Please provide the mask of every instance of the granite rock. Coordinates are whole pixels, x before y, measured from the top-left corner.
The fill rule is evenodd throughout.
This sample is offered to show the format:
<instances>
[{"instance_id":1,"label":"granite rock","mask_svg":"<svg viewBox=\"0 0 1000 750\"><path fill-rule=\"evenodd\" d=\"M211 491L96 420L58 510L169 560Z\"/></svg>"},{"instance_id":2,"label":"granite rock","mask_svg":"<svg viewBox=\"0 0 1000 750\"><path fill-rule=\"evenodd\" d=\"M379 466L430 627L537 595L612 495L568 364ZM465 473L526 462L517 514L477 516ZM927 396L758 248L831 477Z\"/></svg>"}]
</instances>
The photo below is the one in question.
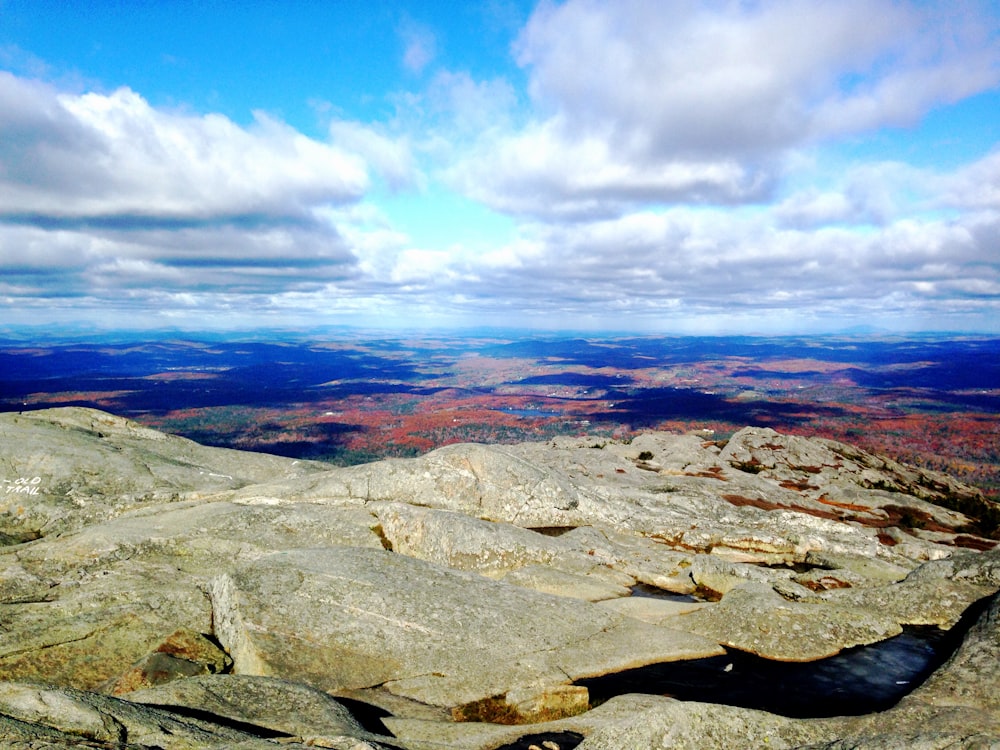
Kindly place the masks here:
<instances>
[{"instance_id":1,"label":"granite rock","mask_svg":"<svg viewBox=\"0 0 1000 750\"><path fill-rule=\"evenodd\" d=\"M331 692L374 687L426 704L452 709L517 694L517 704L526 703L526 691L542 695L557 691L577 679L658 662L721 654L722 650L712 640L639 622L583 601L552 596L384 551L346 547L275 553L213 580L211 588L216 634L233 657L235 673L289 677Z\"/></svg>"},{"instance_id":2,"label":"granite rock","mask_svg":"<svg viewBox=\"0 0 1000 750\"><path fill-rule=\"evenodd\" d=\"M983 493L959 482L836 442L747 427L724 444L697 434L646 433L629 442L582 437L510 446L452 445L421 456L346 468L203 447L94 410L70 408L0 416L0 699L0 736L9 747L225 748L304 747L486 750L570 738L584 750L616 747L903 747L990 746L1000 736L996 594L1000 586L1000 554L959 509L983 507ZM893 709L869 716L797 720L744 708L623 694L595 707L579 680L652 663L722 653L722 644L777 659L810 660L892 636L904 625L925 623L948 629L982 602L991 601L952 659ZM350 712L366 705L396 737L364 728ZM631 591L640 584L647 594L698 594L697 603L641 598Z\"/></svg>"}]
</instances>

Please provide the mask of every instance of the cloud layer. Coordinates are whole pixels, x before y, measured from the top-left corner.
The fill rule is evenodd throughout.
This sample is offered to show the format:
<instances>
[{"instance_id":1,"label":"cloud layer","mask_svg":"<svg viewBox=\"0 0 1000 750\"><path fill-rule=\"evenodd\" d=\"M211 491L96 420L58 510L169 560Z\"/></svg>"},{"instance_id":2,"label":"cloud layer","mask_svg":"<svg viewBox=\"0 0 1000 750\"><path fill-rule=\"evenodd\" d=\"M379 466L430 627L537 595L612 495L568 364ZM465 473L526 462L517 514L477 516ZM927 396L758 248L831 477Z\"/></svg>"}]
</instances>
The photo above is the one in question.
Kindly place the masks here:
<instances>
[{"instance_id":1,"label":"cloud layer","mask_svg":"<svg viewBox=\"0 0 1000 750\"><path fill-rule=\"evenodd\" d=\"M441 44L433 28L409 18L399 23L399 64L412 81L409 89L385 93L394 114L378 123L338 117L314 138L261 111L241 125L220 114L160 108L130 89L75 92L0 70L0 302L10 322L92 320L107 324L200 326L348 322L371 324L476 323L704 331L822 330L861 323L904 329L1000 327L1000 144L948 169L894 157L843 156L845 147L918 125L926 115L1000 87L998 24L987 5L784 0L745 3L570 0L540 4L510 46L526 86L499 75L483 79L436 63ZM451 190L511 219L513 230L487 247L463 239L460 216L436 215L438 222L455 224L454 241L429 245L399 225L385 196L424 196L432 217L441 190Z\"/></svg>"}]
</instances>

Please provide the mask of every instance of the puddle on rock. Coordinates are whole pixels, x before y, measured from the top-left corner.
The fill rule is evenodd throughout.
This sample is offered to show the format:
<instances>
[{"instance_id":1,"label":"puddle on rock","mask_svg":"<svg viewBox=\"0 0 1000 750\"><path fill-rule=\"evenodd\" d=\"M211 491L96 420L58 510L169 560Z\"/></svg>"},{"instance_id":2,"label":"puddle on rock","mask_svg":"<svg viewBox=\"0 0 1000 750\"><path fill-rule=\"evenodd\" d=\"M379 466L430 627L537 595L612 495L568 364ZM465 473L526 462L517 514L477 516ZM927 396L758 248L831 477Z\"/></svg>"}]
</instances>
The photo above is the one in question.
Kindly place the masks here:
<instances>
[{"instance_id":1,"label":"puddle on rock","mask_svg":"<svg viewBox=\"0 0 1000 750\"><path fill-rule=\"evenodd\" d=\"M498 750L531 750L531 748L544 748L548 750L556 749L561 750L571 750L581 744L584 738L580 733L569 731L549 732L526 735L513 743L509 743L495 749Z\"/></svg>"},{"instance_id":2,"label":"puddle on rock","mask_svg":"<svg viewBox=\"0 0 1000 750\"><path fill-rule=\"evenodd\" d=\"M528 527L529 530L544 536L553 537L558 537L563 535L578 528L577 526L545 526L543 527Z\"/></svg>"},{"instance_id":3,"label":"puddle on rock","mask_svg":"<svg viewBox=\"0 0 1000 750\"><path fill-rule=\"evenodd\" d=\"M778 662L733 650L722 656L705 659L652 665L629 671L576 682L590 690L591 705L597 705L617 695L635 693L667 695L678 699L729 705L762 710L794 718L817 718L844 715L861 715L888 709L918 686L953 653L968 630L985 608L985 600L970 607L960 623L947 632L933 626L906 627L901 635L879 643L846 650L834 657L807 663Z\"/></svg>"},{"instance_id":4,"label":"puddle on rock","mask_svg":"<svg viewBox=\"0 0 1000 750\"><path fill-rule=\"evenodd\" d=\"M691 595L672 592L649 584L639 583L630 588L631 595L636 597L660 599L669 601L682 602L696 602L704 600Z\"/></svg>"}]
</instances>

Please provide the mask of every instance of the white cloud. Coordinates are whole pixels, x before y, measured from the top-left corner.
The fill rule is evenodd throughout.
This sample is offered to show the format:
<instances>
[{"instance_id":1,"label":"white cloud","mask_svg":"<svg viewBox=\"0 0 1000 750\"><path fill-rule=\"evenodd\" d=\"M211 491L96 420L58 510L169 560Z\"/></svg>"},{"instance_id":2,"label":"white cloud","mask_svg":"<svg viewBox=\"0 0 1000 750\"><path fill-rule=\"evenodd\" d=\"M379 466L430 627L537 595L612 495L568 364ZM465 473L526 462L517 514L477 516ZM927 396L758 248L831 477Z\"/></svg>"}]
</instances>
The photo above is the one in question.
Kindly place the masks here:
<instances>
[{"instance_id":1,"label":"white cloud","mask_svg":"<svg viewBox=\"0 0 1000 750\"><path fill-rule=\"evenodd\" d=\"M590 0L573 0L559 5L542 4L519 40L520 62L530 68L533 97L585 131L610 129L610 139L617 149L651 158L728 154L741 155L784 148L812 135L851 132L907 121L937 103L954 101L1000 82L1000 56L978 19L959 16L944 6L924 7L880 0L845 0L841 2L787 0L753 3L674 2L667 5L631 0L611 4Z\"/></svg>"},{"instance_id":2,"label":"white cloud","mask_svg":"<svg viewBox=\"0 0 1000 750\"><path fill-rule=\"evenodd\" d=\"M678 202L735 203L763 199L770 188L770 179L765 173L731 158L680 159L663 162L622 159L608 139L595 135L568 138L561 118L528 127L519 134L484 140L447 173L447 178L470 196L502 211L551 218L589 218L612 215L631 205L646 203L673 203Z\"/></svg>"},{"instance_id":3,"label":"white cloud","mask_svg":"<svg viewBox=\"0 0 1000 750\"><path fill-rule=\"evenodd\" d=\"M63 95L43 85L0 72L0 159L6 167L0 175L0 214L59 218L125 216L180 219L205 219L246 215L278 216L301 213L318 203L356 200L369 185L363 160L334 147L308 138L289 127L259 113L252 128L242 128L221 115L196 116L153 109L141 96L126 88L109 94Z\"/></svg>"},{"instance_id":4,"label":"white cloud","mask_svg":"<svg viewBox=\"0 0 1000 750\"><path fill-rule=\"evenodd\" d=\"M404 18L400 25L398 31L404 46L402 61L405 68L415 74L421 74L436 56L436 37L430 28L409 18Z\"/></svg>"},{"instance_id":5,"label":"white cloud","mask_svg":"<svg viewBox=\"0 0 1000 750\"><path fill-rule=\"evenodd\" d=\"M832 140L916 121L932 108L998 84L1000 49L950 6L876 0L647 3L642 0L569 0L539 5L515 46L530 88L520 93L504 78L475 79L469 72L430 69L437 51L433 32L415 23L399 26L410 72L424 74L421 91L394 92L395 117L383 124L338 118L319 141L261 113L246 128L221 115L160 110L131 89L78 95L0 72L0 290L8 309L153 314L196 325L303 321L354 315L405 324L419 320L667 328L724 333L729 325L775 330L804 318L817 328L893 316L899 320L1000 320L1000 151L949 172L890 160L841 162L822 149ZM480 234L462 233L463 221L482 221L466 200L442 200L446 186L512 217ZM397 193L380 205L386 187Z\"/></svg>"},{"instance_id":6,"label":"white cloud","mask_svg":"<svg viewBox=\"0 0 1000 750\"><path fill-rule=\"evenodd\" d=\"M939 200L942 205L966 209L990 209L1000 212L1000 147L989 154L950 175L941 176L937 181L936 186L939 192Z\"/></svg>"},{"instance_id":7,"label":"white cloud","mask_svg":"<svg viewBox=\"0 0 1000 750\"><path fill-rule=\"evenodd\" d=\"M510 83L502 78L477 81L466 71L452 71L442 70L436 74L430 84L426 97L431 111L440 119L446 119L450 137L458 136L464 140L474 134L480 134L510 127L512 114L517 101L517 95Z\"/></svg>"},{"instance_id":8,"label":"white cloud","mask_svg":"<svg viewBox=\"0 0 1000 750\"><path fill-rule=\"evenodd\" d=\"M352 278L359 273L356 256L323 211L358 201L369 186L367 166L358 150L395 178L403 179L408 168L405 149L344 126L338 131L347 143L337 146L312 139L261 113L247 129L216 113L202 116L156 109L129 88L108 94L63 94L49 86L0 72L0 273L27 298L32 295L49 300L95 294L116 304L150 298L157 293L279 294Z\"/></svg>"},{"instance_id":9,"label":"white cloud","mask_svg":"<svg viewBox=\"0 0 1000 750\"><path fill-rule=\"evenodd\" d=\"M359 122L336 120L329 125L330 137L333 143L351 153L362 156L375 172L381 175L393 189L402 189L414 186L421 181L421 176L411 149L408 136L391 136L380 132L371 126Z\"/></svg>"},{"instance_id":10,"label":"white cloud","mask_svg":"<svg viewBox=\"0 0 1000 750\"><path fill-rule=\"evenodd\" d=\"M952 311L955 297L978 295L980 317L997 307L995 292L1000 284L1000 261L994 256L1000 216L983 228L960 222L910 219L896 221L881 229L844 227L780 229L770 224L768 212L677 208L638 212L611 219L565 224L538 223L523 226L519 242L481 259L468 259L459 283L471 306L486 310L500 297L506 309L538 312L548 310L604 320L604 326L612 326L617 312L653 325L672 325L701 316L718 320L756 316L783 322L786 330L807 317L835 321L873 319L884 314L899 320L920 316L932 321L936 312ZM458 290L445 279L439 291L443 294Z\"/></svg>"},{"instance_id":11,"label":"white cloud","mask_svg":"<svg viewBox=\"0 0 1000 750\"><path fill-rule=\"evenodd\" d=\"M529 90L536 108L533 119L518 131L487 135L478 149L457 164L451 177L470 194L501 210L538 216L590 217L613 214L641 204L700 202L732 204L767 200L791 150L848 134L911 124L935 106L950 103L1000 84L1000 48L994 43L995 29L983 18L954 11L954 6L859 0L836 2L782 0L754 3L727 3L572 0L540 4L516 43L518 58L530 77ZM813 205L799 210L821 214L834 207Z\"/></svg>"}]
</instances>

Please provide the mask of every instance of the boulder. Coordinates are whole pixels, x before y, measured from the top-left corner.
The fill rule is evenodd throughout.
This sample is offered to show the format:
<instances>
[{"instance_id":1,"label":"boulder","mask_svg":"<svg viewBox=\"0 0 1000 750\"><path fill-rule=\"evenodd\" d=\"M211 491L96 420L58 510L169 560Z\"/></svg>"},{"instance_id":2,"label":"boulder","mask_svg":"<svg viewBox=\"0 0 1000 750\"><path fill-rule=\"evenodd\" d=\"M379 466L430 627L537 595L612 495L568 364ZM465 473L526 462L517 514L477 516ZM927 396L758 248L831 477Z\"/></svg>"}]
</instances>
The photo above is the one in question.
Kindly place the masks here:
<instances>
[{"instance_id":1,"label":"boulder","mask_svg":"<svg viewBox=\"0 0 1000 750\"><path fill-rule=\"evenodd\" d=\"M730 590L716 605L665 621L669 626L699 634L733 648L778 661L812 661L835 655L845 648L877 642L899 634L902 630L894 618L844 606L831 606L787 601L765 583L750 581Z\"/></svg>"},{"instance_id":2,"label":"boulder","mask_svg":"<svg viewBox=\"0 0 1000 750\"><path fill-rule=\"evenodd\" d=\"M244 675L204 675L176 681L132 692L125 696L129 702L166 708L180 713L195 712L201 715L208 714L235 725L255 725L283 735L307 738L346 736L367 740L375 739L342 703L323 692L303 684L274 678Z\"/></svg>"},{"instance_id":3,"label":"boulder","mask_svg":"<svg viewBox=\"0 0 1000 750\"><path fill-rule=\"evenodd\" d=\"M528 693L564 695L564 687L574 680L652 663L723 653L714 640L644 624L579 600L552 596L388 552L355 548L328 548L275 553L215 579L210 586L217 635L233 658L235 673L277 676L302 681L329 692L379 686L385 691L430 705L455 709L516 694L518 705L527 703Z\"/></svg>"},{"instance_id":4,"label":"boulder","mask_svg":"<svg viewBox=\"0 0 1000 750\"><path fill-rule=\"evenodd\" d=\"M550 564L562 556L577 554L560 541L510 524L487 521L458 512L438 510L401 503L374 503L367 506L380 522L382 534L391 549L397 553L436 563L460 570L468 570L495 577L533 563Z\"/></svg>"},{"instance_id":5,"label":"boulder","mask_svg":"<svg viewBox=\"0 0 1000 750\"><path fill-rule=\"evenodd\" d=\"M132 421L93 409L70 407L33 411L22 414L0 413L0 466L10 467L0 486L0 543L17 543L70 530L121 514L130 508L185 499L284 477L301 477L324 469L323 464L233 450L202 446L192 441L146 428Z\"/></svg>"}]
</instances>

